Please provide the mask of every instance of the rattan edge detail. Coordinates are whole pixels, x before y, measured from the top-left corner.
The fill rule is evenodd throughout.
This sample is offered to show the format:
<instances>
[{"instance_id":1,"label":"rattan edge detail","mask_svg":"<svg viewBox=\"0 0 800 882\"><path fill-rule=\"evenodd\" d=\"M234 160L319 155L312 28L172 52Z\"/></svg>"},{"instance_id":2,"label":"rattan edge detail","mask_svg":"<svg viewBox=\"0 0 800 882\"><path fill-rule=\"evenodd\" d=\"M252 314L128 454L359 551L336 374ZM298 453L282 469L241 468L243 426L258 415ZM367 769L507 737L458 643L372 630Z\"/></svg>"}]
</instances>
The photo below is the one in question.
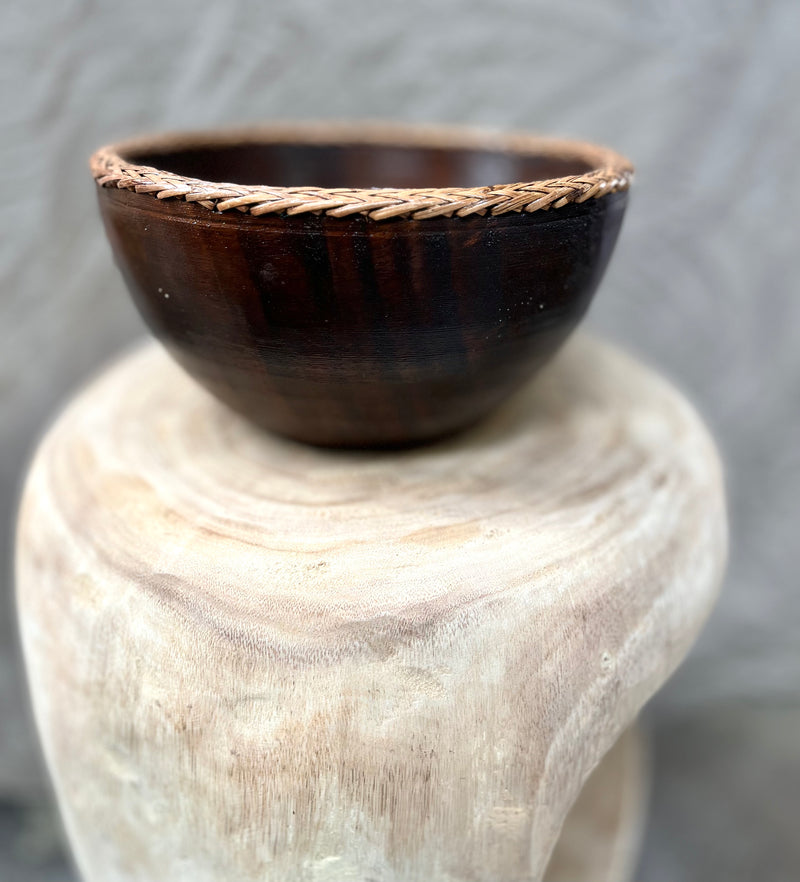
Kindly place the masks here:
<instances>
[{"instance_id":1,"label":"rattan edge detail","mask_svg":"<svg viewBox=\"0 0 800 882\"><path fill-rule=\"evenodd\" d=\"M626 159L612 150L587 143L518 133L505 134L465 128L408 126L387 124L298 124L294 123L213 132L164 135L131 140L101 148L92 155L89 166L97 184L147 194L158 199L181 199L218 213L234 210L254 216L284 214L289 216L310 213L339 218L362 215L374 221L402 218L420 220L441 217L491 216L562 208L629 188L634 170ZM369 144L393 146L504 150L512 153L569 157L597 167L583 174L538 181L468 188L370 189L260 186L210 182L135 163L136 153L249 143L286 143L294 141L309 144Z\"/></svg>"}]
</instances>

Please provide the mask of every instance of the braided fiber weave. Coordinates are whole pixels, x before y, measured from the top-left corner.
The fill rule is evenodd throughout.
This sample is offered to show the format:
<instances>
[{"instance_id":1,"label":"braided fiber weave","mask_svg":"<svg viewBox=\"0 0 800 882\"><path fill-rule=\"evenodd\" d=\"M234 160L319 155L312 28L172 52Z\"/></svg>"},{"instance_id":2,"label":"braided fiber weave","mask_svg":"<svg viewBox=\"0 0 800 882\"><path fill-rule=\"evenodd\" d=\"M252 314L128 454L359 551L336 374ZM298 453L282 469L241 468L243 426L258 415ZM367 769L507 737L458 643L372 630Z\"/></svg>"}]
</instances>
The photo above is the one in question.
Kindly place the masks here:
<instances>
[{"instance_id":1,"label":"braided fiber weave","mask_svg":"<svg viewBox=\"0 0 800 882\"><path fill-rule=\"evenodd\" d=\"M634 170L625 158L607 149L580 142L557 140L521 134L500 135L465 129L343 124L297 124L215 133L154 137L101 148L91 157L90 170L99 186L131 190L161 199L179 198L217 212L236 210L253 215L314 213L340 218L361 214L376 221L398 218L421 220L439 217L467 217L538 211L582 202L628 188ZM597 166L586 173L546 180L466 188L373 189L260 186L208 182L136 163L136 153L263 143L293 143L309 144L364 144L450 149L487 149L532 156L573 158L579 163Z\"/></svg>"}]
</instances>

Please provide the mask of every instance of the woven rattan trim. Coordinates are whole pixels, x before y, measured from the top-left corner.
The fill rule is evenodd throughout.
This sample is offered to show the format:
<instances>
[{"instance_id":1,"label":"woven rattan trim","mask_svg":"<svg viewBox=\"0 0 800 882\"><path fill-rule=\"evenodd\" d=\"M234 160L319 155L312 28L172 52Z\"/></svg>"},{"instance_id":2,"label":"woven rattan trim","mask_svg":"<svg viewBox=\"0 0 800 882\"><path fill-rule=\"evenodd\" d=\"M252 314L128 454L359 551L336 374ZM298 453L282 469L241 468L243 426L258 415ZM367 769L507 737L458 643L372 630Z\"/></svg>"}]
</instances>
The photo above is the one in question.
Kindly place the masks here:
<instances>
[{"instance_id":1,"label":"woven rattan trim","mask_svg":"<svg viewBox=\"0 0 800 882\"><path fill-rule=\"evenodd\" d=\"M298 124L192 135L171 135L131 141L102 148L91 157L90 168L99 186L131 190L161 199L181 199L216 212L235 210L253 215L314 213L340 218L361 214L376 221L398 218L420 219L496 215L554 209L628 189L634 169L626 159L610 150L582 142L550 139L521 134L502 135L465 129L321 124ZM597 167L581 174L545 180L468 188L370 189L258 186L208 182L135 163L136 153L252 143L272 144L293 142L307 144L374 145L499 150L517 154L568 158Z\"/></svg>"}]
</instances>

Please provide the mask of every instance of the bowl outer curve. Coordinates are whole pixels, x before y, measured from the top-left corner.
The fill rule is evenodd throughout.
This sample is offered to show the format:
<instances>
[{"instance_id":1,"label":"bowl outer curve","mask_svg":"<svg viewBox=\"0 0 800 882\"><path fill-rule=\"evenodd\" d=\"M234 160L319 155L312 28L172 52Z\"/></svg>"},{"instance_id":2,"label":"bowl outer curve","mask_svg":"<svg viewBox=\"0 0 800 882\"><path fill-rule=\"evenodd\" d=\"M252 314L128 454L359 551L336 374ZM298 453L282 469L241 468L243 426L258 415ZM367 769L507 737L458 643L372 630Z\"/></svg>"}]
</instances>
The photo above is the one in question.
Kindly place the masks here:
<instances>
[{"instance_id":1,"label":"bowl outer curve","mask_svg":"<svg viewBox=\"0 0 800 882\"><path fill-rule=\"evenodd\" d=\"M161 200L127 190L98 188L101 211L112 250L136 305L151 330L192 376L228 405L260 425L299 440L327 446L395 446L434 439L470 425L510 395L551 356L583 316L602 277L617 238L627 200L626 191L539 213L374 222L363 216L340 218L317 215L255 217L234 211L220 213L176 199Z\"/></svg>"}]
</instances>

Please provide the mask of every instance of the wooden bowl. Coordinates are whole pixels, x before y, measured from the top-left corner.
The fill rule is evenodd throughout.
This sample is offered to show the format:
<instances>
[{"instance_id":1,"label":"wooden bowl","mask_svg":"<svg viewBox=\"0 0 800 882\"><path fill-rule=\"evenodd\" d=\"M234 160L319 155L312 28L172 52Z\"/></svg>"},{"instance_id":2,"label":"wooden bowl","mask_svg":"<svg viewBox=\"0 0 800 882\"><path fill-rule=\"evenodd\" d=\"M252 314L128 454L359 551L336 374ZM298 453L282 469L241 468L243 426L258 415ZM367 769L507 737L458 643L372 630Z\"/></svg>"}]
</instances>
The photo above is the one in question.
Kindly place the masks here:
<instances>
[{"instance_id":1,"label":"wooden bowl","mask_svg":"<svg viewBox=\"0 0 800 882\"><path fill-rule=\"evenodd\" d=\"M369 125L292 124L237 131L151 137L101 149L90 160L108 238L134 300L146 322L182 366L216 396L254 422L295 439L330 446L395 446L430 440L473 424L527 380L555 351L583 315L608 263L623 217L631 171L628 161L611 151L584 143L462 130Z\"/></svg>"}]
</instances>

